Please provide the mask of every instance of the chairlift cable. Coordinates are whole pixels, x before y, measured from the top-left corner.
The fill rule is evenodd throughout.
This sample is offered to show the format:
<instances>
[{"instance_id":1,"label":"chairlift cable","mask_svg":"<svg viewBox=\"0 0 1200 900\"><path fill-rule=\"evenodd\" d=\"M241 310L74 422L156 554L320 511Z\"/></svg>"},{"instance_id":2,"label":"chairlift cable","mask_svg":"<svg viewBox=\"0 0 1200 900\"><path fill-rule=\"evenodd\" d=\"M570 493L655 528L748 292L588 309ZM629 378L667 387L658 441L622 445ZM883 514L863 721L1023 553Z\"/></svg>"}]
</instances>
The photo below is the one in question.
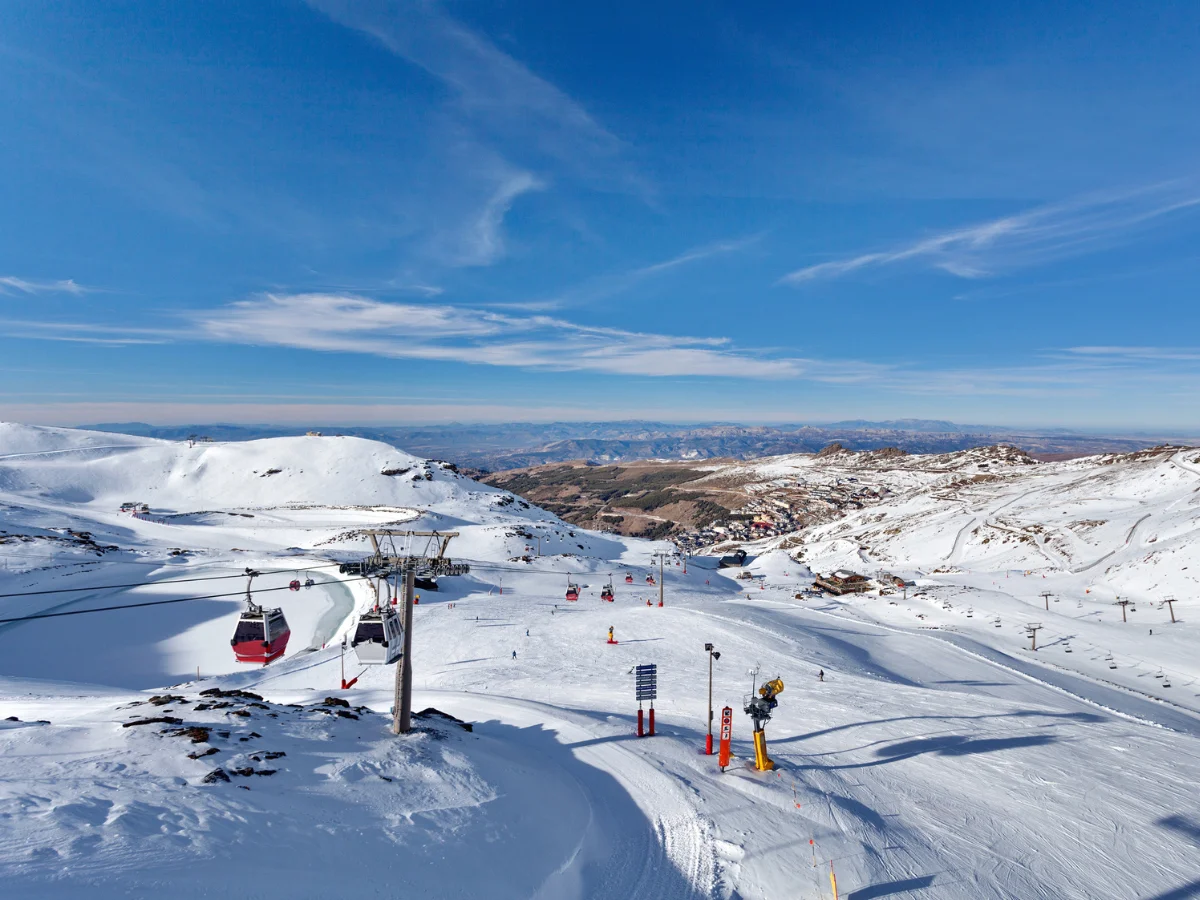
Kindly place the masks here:
<instances>
[{"instance_id":1,"label":"chairlift cable","mask_svg":"<svg viewBox=\"0 0 1200 900\"><path fill-rule=\"evenodd\" d=\"M244 572L232 575L167 579L145 582L109 585L100 585L84 587L59 588L35 591L17 592L0 594L0 599L46 595L74 592L95 591L144 587L159 585L236 578L245 578ZM296 571L308 571L336 566L336 563L302 569ZM293 570L271 570L264 574L275 574Z\"/></svg>"},{"instance_id":2,"label":"chairlift cable","mask_svg":"<svg viewBox=\"0 0 1200 900\"><path fill-rule=\"evenodd\" d=\"M166 605L197 600L203 600L236 597L244 598L246 591L240 590L236 592L178 598L112 606L46 613L36 613L23 616L0 619L0 625L34 620L113 611ZM256 594L290 589L286 586L254 589ZM342 582L365 580L365 576L347 579Z\"/></svg>"}]
</instances>

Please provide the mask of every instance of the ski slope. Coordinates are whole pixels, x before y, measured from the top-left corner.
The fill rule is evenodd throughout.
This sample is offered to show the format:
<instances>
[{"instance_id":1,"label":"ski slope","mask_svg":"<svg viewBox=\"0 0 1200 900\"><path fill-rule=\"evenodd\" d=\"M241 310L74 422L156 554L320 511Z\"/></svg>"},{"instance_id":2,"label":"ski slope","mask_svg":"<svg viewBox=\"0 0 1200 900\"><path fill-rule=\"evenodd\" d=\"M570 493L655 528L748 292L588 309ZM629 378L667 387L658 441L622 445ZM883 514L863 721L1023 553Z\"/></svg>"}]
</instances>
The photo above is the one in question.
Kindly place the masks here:
<instances>
[{"instance_id":1,"label":"ski slope","mask_svg":"<svg viewBox=\"0 0 1200 900\"><path fill-rule=\"evenodd\" d=\"M165 582L263 568L262 585L282 588L298 569L313 566L314 588L265 594L284 607L294 631L286 658L266 668L237 667L228 651L238 597L0 625L0 720L0 776L0 873L7 897L174 896L658 898L829 898L831 860L842 898L1181 898L1200 895L1200 717L1186 687L1190 625L1190 496L1200 484L1189 453L1116 463L1068 463L950 489L957 476L906 463L893 500L805 534L804 564L764 547L745 582L702 557L666 567L665 606L643 579L660 544L579 531L494 489L469 481L381 444L342 438L294 438L205 447L135 439L114 448L75 431L2 426L0 593L80 586L92 591L3 598L4 616L240 590L241 580ZM364 585L321 565L367 548L354 529L391 522L459 530L449 555L472 561L472 572L420 597L414 624L415 709L433 707L473 725L472 731L433 714L409 737L391 736L392 670L372 667L346 692L340 679L360 674L339 640L369 597ZM1115 659L1140 659L1152 637L1125 627L1102 586L1131 591L1150 573L1179 592L1177 631L1153 647L1178 675L1171 699L1087 657L1086 645L1108 645ZM864 565L863 558L918 580L910 594L795 600L815 570ZM767 734L776 772L756 773L744 703L755 684L779 675L787 684ZM704 754L708 641L721 651L712 682L715 705L734 707L734 765L724 773ZM636 738L632 667L658 663L657 736ZM1037 603L1048 647L1028 652L1018 626ZM1040 544L999 535L1061 520L1064 525ZM200 690L253 691L216 710ZM117 512L124 501L148 502L155 522ZM584 588L577 604L562 599L568 575ZM543 535L542 556L523 561L532 533ZM123 727L128 721L167 715L182 721ZM205 785L212 769L250 772ZM1039 609L1048 583L1062 612ZM1051 630L1068 631L1074 652L1066 655ZM171 731L209 729L199 744ZM1130 617L1152 611L1149 587ZM616 602L598 599L611 573ZM100 586L153 581L133 591Z\"/></svg>"}]
</instances>

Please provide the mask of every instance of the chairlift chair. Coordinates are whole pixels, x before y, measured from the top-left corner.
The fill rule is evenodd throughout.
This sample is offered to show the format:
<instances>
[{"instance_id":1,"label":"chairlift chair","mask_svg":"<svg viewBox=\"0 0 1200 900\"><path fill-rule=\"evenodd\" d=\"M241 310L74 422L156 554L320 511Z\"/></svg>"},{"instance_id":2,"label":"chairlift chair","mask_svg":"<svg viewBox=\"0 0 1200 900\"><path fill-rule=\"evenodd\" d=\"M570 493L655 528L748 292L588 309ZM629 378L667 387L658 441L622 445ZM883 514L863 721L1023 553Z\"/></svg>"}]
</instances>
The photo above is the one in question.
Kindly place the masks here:
<instances>
[{"instance_id":1,"label":"chairlift chair","mask_svg":"<svg viewBox=\"0 0 1200 900\"><path fill-rule=\"evenodd\" d=\"M299 579L299 571L296 572L296 577L290 581L288 586L290 591L299 591L301 588L301 582Z\"/></svg>"},{"instance_id":2,"label":"chairlift chair","mask_svg":"<svg viewBox=\"0 0 1200 900\"><path fill-rule=\"evenodd\" d=\"M250 585L259 572L247 569L246 609L242 612L230 643L237 662L265 665L284 655L290 635L290 629L285 616L280 608L264 608L253 602Z\"/></svg>"},{"instance_id":3,"label":"chairlift chair","mask_svg":"<svg viewBox=\"0 0 1200 900\"><path fill-rule=\"evenodd\" d=\"M572 582L568 581L568 583L565 595L565 599L572 602L577 601L579 596L579 589L578 585Z\"/></svg>"},{"instance_id":4,"label":"chairlift chair","mask_svg":"<svg viewBox=\"0 0 1200 900\"><path fill-rule=\"evenodd\" d=\"M307 589L312 587L315 583L314 579L309 574L306 578L303 586Z\"/></svg>"},{"instance_id":5,"label":"chairlift chair","mask_svg":"<svg viewBox=\"0 0 1200 900\"><path fill-rule=\"evenodd\" d=\"M603 587L601 591L600 597L602 601L614 602L614 595L612 581L610 576L609 581Z\"/></svg>"},{"instance_id":6,"label":"chairlift chair","mask_svg":"<svg viewBox=\"0 0 1200 900\"><path fill-rule=\"evenodd\" d=\"M654 576L651 574L646 574L646 583L649 585L655 585L656 583Z\"/></svg>"},{"instance_id":7,"label":"chairlift chair","mask_svg":"<svg viewBox=\"0 0 1200 900\"><path fill-rule=\"evenodd\" d=\"M350 643L360 663L364 665L391 665L403 656L403 628L399 614L393 606L386 604L381 607L376 606L360 616Z\"/></svg>"},{"instance_id":8,"label":"chairlift chair","mask_svg":"<svg viewBox=\"0 0 1200 900\"><path fill-rule=\"evenodd\" d=\"M634 584L634 579L632 573L627 573L625 577L625 584Z\"/></svg>"}]
</instances>

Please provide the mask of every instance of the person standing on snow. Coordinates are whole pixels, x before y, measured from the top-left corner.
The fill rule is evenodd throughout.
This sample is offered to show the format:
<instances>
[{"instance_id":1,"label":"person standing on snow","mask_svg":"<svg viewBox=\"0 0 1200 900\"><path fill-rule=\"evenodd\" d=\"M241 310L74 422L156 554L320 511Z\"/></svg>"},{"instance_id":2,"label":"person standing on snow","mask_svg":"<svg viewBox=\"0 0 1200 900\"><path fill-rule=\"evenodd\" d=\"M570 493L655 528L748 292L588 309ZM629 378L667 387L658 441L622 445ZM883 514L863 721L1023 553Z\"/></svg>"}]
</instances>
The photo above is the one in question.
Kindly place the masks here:
<instances>
[{"instance_id":1,"label":"person standing on snow","mask_svg":"<svg viewBox=\"0 0 1200 900\"><path fill-rule=\"evenodd\" d=\"M820 671L819 669L818 677L819 681L823 682L824 680L824 673L822 668Z\"/></svg>"},{"instance_id":2,"label":"person standing on snow","mask_svg":"<svg viewBox=\"0 0 1200 900\"><path fill-rule=\"evenodd\" d=\"M512 652L512 658L514 661L517 657L517 653L514 649Z\"/></svg>"}]
</instances>

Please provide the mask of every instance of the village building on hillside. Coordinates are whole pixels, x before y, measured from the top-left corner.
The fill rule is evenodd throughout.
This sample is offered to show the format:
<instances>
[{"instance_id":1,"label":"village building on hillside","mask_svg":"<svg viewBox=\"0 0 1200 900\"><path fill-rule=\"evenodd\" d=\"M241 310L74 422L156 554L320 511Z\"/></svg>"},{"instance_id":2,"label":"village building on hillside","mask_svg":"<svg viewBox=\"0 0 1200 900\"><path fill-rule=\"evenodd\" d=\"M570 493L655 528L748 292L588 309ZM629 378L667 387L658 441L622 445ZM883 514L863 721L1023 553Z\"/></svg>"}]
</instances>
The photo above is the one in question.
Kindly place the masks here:
<instances>
[{"instance_id":1,"label":"village building on hillside","mask_svg":"<svg viewBox=\"0 0 1200 900\"><path fill-rule=\"evenodd\" d=\"M870 588L870 582L867 577L845 570L838 570L828 576L822 576L818 574L814 582L814 588L826 591L838 595L864 592Z\"/></svg>"},{"instance_id":2,"label":"village building on hillside","mask_svg":"<svg viewBox=\"0 0 1200 900\"><path fill-rule=\"evenodd\" d=\"M718 568L730 568L743 566L747 557L746 551L739 548L729 555L723 556L718 563Z\"/></svg>"}]
</instances>

